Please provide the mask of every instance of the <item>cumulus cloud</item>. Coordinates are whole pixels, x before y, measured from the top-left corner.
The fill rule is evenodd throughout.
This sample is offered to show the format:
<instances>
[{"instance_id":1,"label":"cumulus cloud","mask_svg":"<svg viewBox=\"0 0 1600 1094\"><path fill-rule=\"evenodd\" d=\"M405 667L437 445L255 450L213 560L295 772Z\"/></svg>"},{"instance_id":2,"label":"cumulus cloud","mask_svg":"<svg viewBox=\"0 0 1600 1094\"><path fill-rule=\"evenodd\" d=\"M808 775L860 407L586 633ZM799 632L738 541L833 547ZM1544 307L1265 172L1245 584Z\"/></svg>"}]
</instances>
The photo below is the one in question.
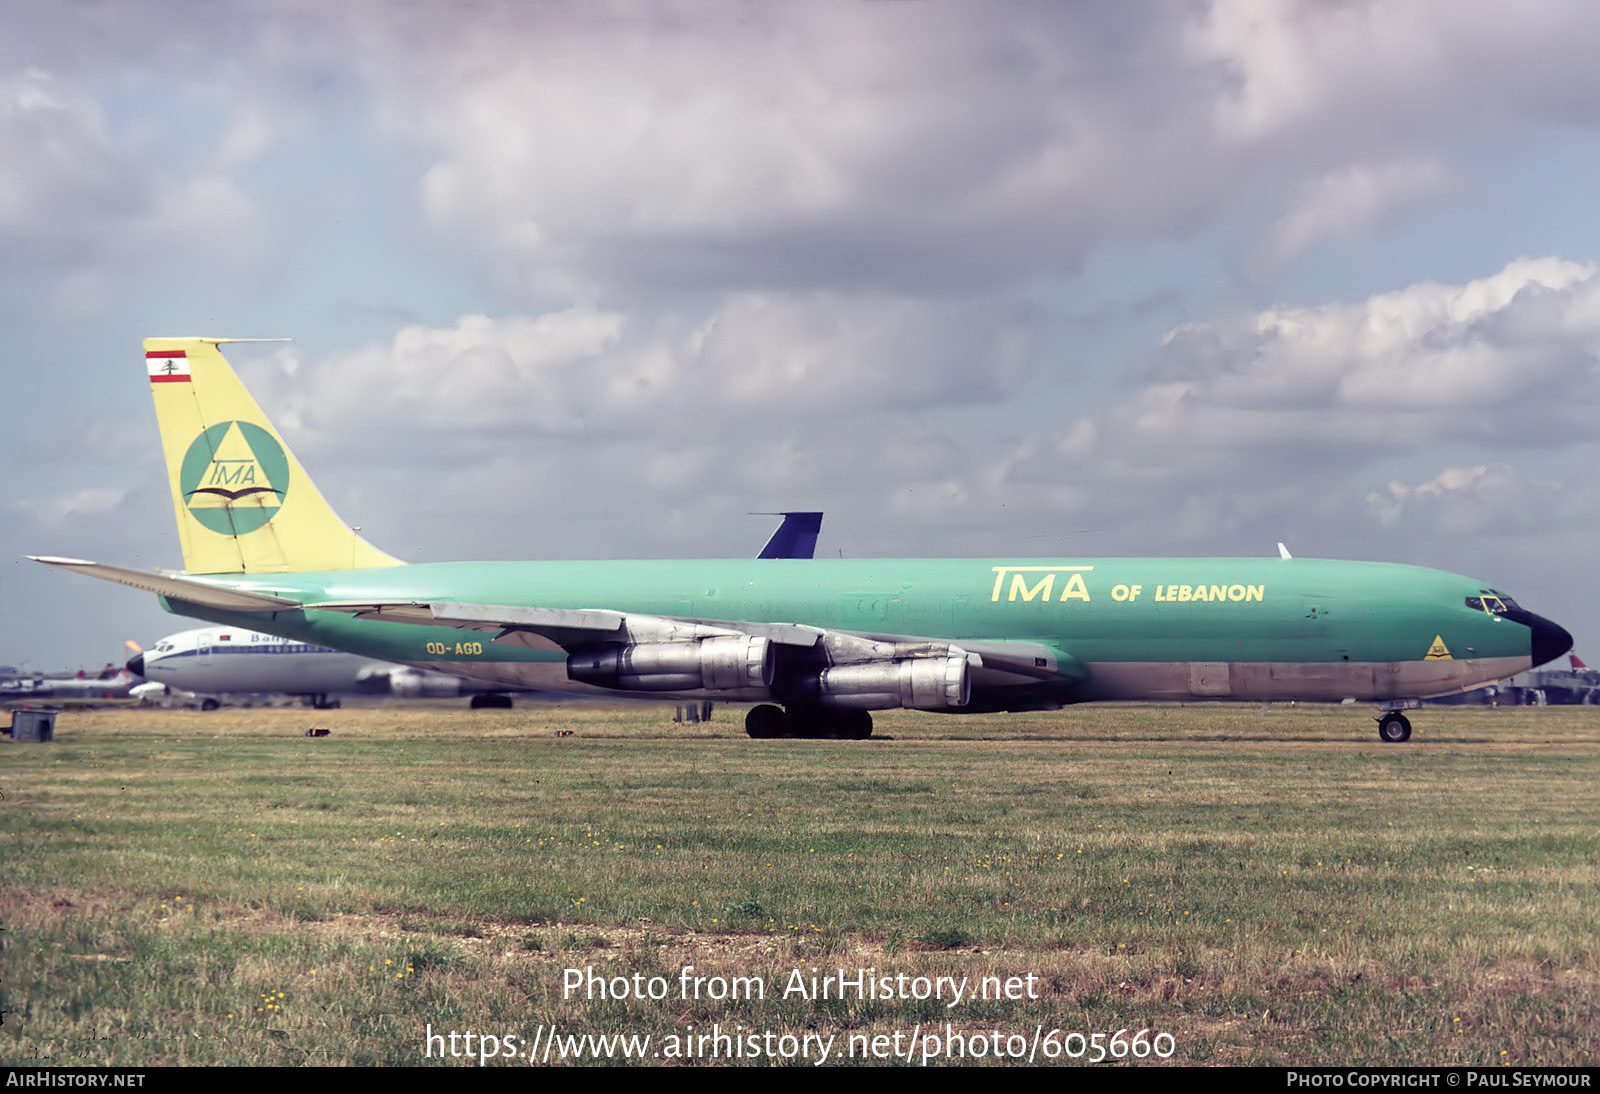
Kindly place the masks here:
<instances>
[{"instance_id":1,"label":"cumulus cloud","mask_svg":"<svg viewBox=\"0 0 1600 1094\"><path fill-rule=\"evenodd\" d=\"M379 421L391 427L473 430L505 426L569 432L580 428L582 390L590 376L581 371L617 342L623 322L618 314L584 309L573 309L535 317L513 317L502 321L479 315L463 316L452 329L405 326L388 345L370 345L318 367L307 367L293 348L276 354L277 368L260 372L263 390L275 392L274 402L289 408L283 423L288 430L342 428L351 423Z\"/></svg>"},{"instance_id":2,"label":"cumulus cloud","mask_svg":"<svg viewBox=\"0 0 1600 1094\"><path fill-rule=\"evenodd\" d=\"M872 287L900 292L988 284L1075 268L1106 241L1184 236L1247 195L1285 194L1283 211L1258 246L1266 266L1287 261L1321 238L1363 232L1450 183L1454 149L1530 116L1594 119L1600 79L1581 44L1600 30L1600 14L1545 0L1511 9L1438 0L1415 4L1313 4L1290 0L1217 0L1209 4L1011 6L1003 19L964 5L578 5L490 6L463 20L454 8L370 9L352 18L355 58L387 131L433 158L418 190L420 209L438 231L492 257L510 284L580 300L620 289Z\"/></svg>"},{"instance_id":3,"label":"cumulus cloud","mask_svg":"<svg viewBox=\"0 0 1600 1094\"><path fill-rule=\"evenodd\" d=\"M464 317L448 328L413 327L354 353L307 359L286 352L243 369L289 435L331 463L359 463L365 498L350 497L355 509L423 505L465 515L495 510L515 482L542 506L612 514L668 506L725 512L821 504L862 527L888 553L927 553L920 533L940 528L937 553L1072 549L1072 536L1089 532L1139 550L1156 543L1228 544L1242 538L1269 544L1293 526L1333 530L1365 511L1386 527L1409 527L1404 514L1430 512L1431 497L1523 499L1501 515L1524 522L1549 497L1496 471L1516 452L1536 453L1589 438L1600 395L1600 269L1556 258L1520 259L1488 277L1456 285L1422 283L1354 302L1275 307L1185 324L1171 331L1125 387L1085 411L1078 389L1039 383L1029 315L933 307L914 298L740 293L707 317L662 311L646 317L580 306L535 317ZM1455 471L1423 487L1376 485L1444 453L1481 453L1470 489ZM1049 421L1049 398L1073 399L1059 429L1017 430L1020 392L1030 392L1025 421ZM1459 503L1440 527L1468 528Z\"/></svg>"},{"instance_id":4,"label":"cumulus cloud","mask_svg":"<svg viewBox=\"0 0 1600 1094\"><path fill-rule=\"evenodd\" d=\"M1393 451L1454 440L1536 447L1587 436L1586 418L1600 398L1600 280L1592 265L1549 258L1516 260L1492 276L1458 286L1424 283L1350 304L1271 308L1256 314L1190 323L1171 331L1148 363L1140 387L1106 411L1077 420L1054 441L1061 454L1174 465L1176 452L1192 448L1243 463L1262 447L1291 451L1299 439L1318 460L1335 450L1354 460L1375 449ZM1531 388L1560 393L1556 401L1527 398Z\"/></svg>"},{"instance_id":5,"label":"cumulus cloud","mask_svg":"<svg viewBox=\"0 0 1600 1094\"><path fill-rule=\"evenodd\" d=\"M1189 27L1188 42L1195 55L1225 64L1231 75L1230 92L1216 101L1218 132L1236 144L1278 139L1317 163L1359 146L1402 148L1419 138L1428 144L1445 132L1476 126L1480 131L1531 116L1594 119L1593 93L1598 80L1584 39L1600 27L1600 13L1555 0L1538 0L1509 9L1491 0L1422 0L1404 5L1367 0L1324 4L1309 0L1217 0L1201 9Z\"/></svg>"},{"instance_id":6,"label":"cumulus cloud","mask_svg":"<svg viewBox=\"0 0 1600 1094\"><path fill-rule=\"evenodd\" d=\"M103 300L108 268L144 264L160 254L212 255L248 251L261 236L257 207L233 174L248 152L251 139L239 131L225 140L222 155L169 167L136 137L109 125L97 100L83 87L36 68L0 73L0 198L0 271L48 271L56 280L56 300L81 311Z\"/></svg>"},{"instance_id":7,"label":"cumulus cloud","mask_svg":"<svg viewBox=\"0 0 1600 1094\"><path fill-rule=\"evenodd\" d=\"M39 70L33 69L0 77L0 158L8 165L0 177L0 238L7 253L29 259L90 251L96 242L96 221L136 216L147 200L140 192L138 172L125 172L109 142L98 107L90 97L61 85Z\"/></svg>"},{"instance_id":8,"label":"cumulus cloud","mask_svg":"<svg viewBox=\"0 0 1600 1094\"><path fill-rule=\"evenodd\" d=\"M90 487L57 497L16 502L8 506L15 518L25 519L36 529L53 532L60 531L70 524L87 520L94 521L118 510L128 498L130 491L123 489Z\"/></svg>"},{"instance_id":9,"label":"cumulus cloud","mask_svg":"<svg viewBox=\"0 0 1600 1094\"><path fill-rule=\"evenodd\" d=\"M1502 464L1488 464L1475 467L1446 469L1431 480L1414 487L1395 481L1382 490L1369 493L1365 499L1375 519L1391 528L1403 518L1427 510L1426 518L1447 532L1480 533L1496 525L1524 526L1529 513L1543 509L1541 496L1555 490L1553 485L1533 482Z\"/></svg>"},{"instance_id":10,"label":"cumulus cloud","mask_svg":"<svg viewBox=\"0 0 1600 1094\"><path fill-rule=\"evenodd\" d=\"M1175 187L1171 170L1203 147L1201 103L1223 83L1221 73L1181 55L1175 7L1159 17L1106 8L1014 8L1003 22L976 8L822 4L766 7L508 7L472 21L424 9L399 25L384 19L358 55L390 131L436 156L420 188L421 207L434 227L487 247L537 288L573 291L584 284L788 288L854 284L897 290L960 283L1073 263L1114 224L1172 224L1192 215L1205 199L1194 190L1204 165Z\"/></svg>"},{"instance_id":11,"label":"cumulus cloud","mask_svg":"<svg viewBox=\"0 0 1600 1094\"><path fill-rule=\"evenodd\" d=\"M1499 463L1447 468L1431 479L1414 486L1396 480L1366 494L1365 504L1370 517L1389 530L1425 530L1431 535L1480 542L1491 537L1519 538L1535 531L1534 542L1545 543L1552 537L1589 534L1600 493L1591 476L1584 473L1566 475L1566 483L1529 475L1515 467Z\"/></svg>"},{"instance_id":12,"label":"cumulus cloud","mask_svg":"<svg viewBox=\"0 0 1600 1094\"><path fill-rule=\"evenodd\" d=\"M1582 45L1600 31L1600 14L1552 0L1505 7L1438 0L1409 4L1313 4L1292 0L1174 1L1152 5L1018 5L996 15L960 4L586 4L244 5L216 12L160 2L134 9L68 5L22 13L15 56L30 52L60 67L48 92L59 138L47 143L0 131L0 151L69 152L72 165L17 154L40 221L56 207L41 198L90 186L89 206L120 199L163 226L180 213L203 229L249 222L249 199L234 170L290 130L369 105L386 136L422 151L426 168L406 177L420 214L469 266L482 265L512 291L614 308L644 292L949 291L1074 271L1097 246L1192 235L1248 201L1283 201L1264 238L1244 243L1270 269L1321 239L1366 231L1451 182L1458 148L1530 118L1594 121L1600 78ZM130 70L133 55L181 85L221 91L234 115L203 165L164 179L128 155L132 132L108 124L87 88L90 73Z\"/></svg>"},{"instance_id":13,"label":"cumulus cloud","mask_svg":"<svg viewBox=\"0 0 1600 1094\"><path fill-rule=\"evenodd\" d=\"M1488 277L1458 285L1424 283L1350 303L1279 307L1191 322L1173 330L1123 390L1103 405L1074 415L1059 429L1019 436L1006 446L968 436L963 445L978 458L949 474L917 476L905 494L923 521L974 522L1042 535L1050 525L1103 530L1120 544L1184 542L1225 546L1243 537L1269 544L1293 528L1311 528L1322 541L1350 542L1352 523L1364 510L1380 524L1413 534L1538 527L1589 520L1569 489L1555 490L1507 468L1519 453L1529 460L1591 442L1600 402L1600 271L1591 265L1545 258L1516 260ZM1390 468L1442 463L1465 454L1478 459L1419 486L1404 486Z\"/></svg>"},{"instance_id":14,"label":"cumulus cloud","mask_svg":"<svg viewBox=\"0 0 1600 1094\"><path fill-rule=\"evenodd\" d=\"M716 421L718 433L770 430L771 421L840 421L887 410L906 411L1002 398L1036 365L1032 317L1024 310L969 303L940 306L914 299L830 294L791 295L743 293L726 298L711 315L642 312L630 324L619 312L577 307L531 317L464 316L451 328L406 327L390 342L310 365L288 350L258 376L290 412L285 424L292 429L334 428L366 420L394 428L533 431L559 435L613 436L651 429L669 436L684 423Z\"/></svg>"},{"instance_id":15,"label":"cumulus cloud","mask_svg":"<svg viewBox=\"0 0 1600 1094\"><path fill-rule=\"evenodd\" d=\"M1452 170L1436 159L1402 161L1374 166L1348 165L1298 185L1289 198L1288 208L1268 232L1258 248L1256 263L1264 270L1278 269L1323 239L1357 236L1391 219L1401 211L1449 188L1454 182Z\"/></svg>"}]
</instances>

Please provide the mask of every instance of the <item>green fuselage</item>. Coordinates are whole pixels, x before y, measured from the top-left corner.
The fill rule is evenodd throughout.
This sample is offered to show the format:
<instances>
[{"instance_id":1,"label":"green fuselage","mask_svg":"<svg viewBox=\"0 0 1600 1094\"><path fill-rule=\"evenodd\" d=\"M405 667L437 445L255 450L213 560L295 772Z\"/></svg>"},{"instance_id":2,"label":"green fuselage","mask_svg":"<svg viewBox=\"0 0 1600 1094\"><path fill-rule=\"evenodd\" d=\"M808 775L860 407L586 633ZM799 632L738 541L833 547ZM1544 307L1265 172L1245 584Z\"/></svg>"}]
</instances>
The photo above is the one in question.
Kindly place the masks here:
<instances>
[{"instance_id":1,"label":"green fuselage","mask_svg":"<svg viewBox=\"0 0 1600 1094\"><path fill-rule=\"evenodd\" d=\"M1032 696L1018 705L1047 705L1091 699L1187 698L1366 700L1446 693L1501 678L1532 666L1536 646L1530 626L1467 602L1493 592L1476 580L1440 571L1390 564L1298 559L745 560L449 563L360 570L205 578L212 582L303 602L413 602L594 609L694 620L801 624L860 635L941 640L980 650L1010 643L1044 646L1054 653L1051 680L978 674L972 709L1005 709L1007 692ZM169 610L508 686L591 691L566 679L563 651L495 641L496 634L361 618L326 610L235 613L166 600Z\"/></svg>"}]
</instances>

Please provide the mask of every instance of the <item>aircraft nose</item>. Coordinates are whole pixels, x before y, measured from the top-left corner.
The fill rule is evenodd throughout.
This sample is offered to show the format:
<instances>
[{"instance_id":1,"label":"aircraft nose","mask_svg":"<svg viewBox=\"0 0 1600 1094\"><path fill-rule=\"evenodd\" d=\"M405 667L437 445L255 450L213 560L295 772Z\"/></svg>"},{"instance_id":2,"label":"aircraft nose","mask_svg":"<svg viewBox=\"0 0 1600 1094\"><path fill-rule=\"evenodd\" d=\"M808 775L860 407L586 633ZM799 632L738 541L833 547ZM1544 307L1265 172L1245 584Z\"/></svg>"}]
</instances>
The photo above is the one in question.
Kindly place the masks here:
<instances>
[{"instance_id":1,"label":"aircraft nose","mask_svg":"<svg viewBox=\"0 0 1600 1094\"><path fill-rule=\"evenodd\" d=\"M1531 650L1533 667L1539 666L1555 659L1568 652L1573 647L1573 639L1569 632L1557 624L1534 613L1520 610L1506 613L1516 621L1529 627L1531 631Z\"/></svg>"},{"instance_id":2,"label":"aircraft nose","mask_svg":"<svg viewBox=\"0 0 1600 1094\"><path fill-rule=\"evenodd\" d=\"M131 673L138 676L144 676L144 670L145 666L143 652L135 655L126 662L126 669Z\"/></svg>"}]
</instances>

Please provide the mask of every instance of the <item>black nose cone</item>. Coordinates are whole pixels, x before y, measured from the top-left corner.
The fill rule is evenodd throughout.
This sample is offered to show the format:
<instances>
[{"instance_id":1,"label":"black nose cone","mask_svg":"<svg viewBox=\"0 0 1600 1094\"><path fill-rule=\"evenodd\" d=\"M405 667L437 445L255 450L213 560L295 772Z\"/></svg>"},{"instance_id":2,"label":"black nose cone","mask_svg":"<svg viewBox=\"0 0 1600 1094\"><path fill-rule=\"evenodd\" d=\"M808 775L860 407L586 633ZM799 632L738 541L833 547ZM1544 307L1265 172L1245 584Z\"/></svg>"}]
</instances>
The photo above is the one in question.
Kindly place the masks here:
<instances>
[{"instance_id":1,"label":"black nose cone","mask_svg":"<svg viewBox=\"0 0 1600 1094\"><path fill-rule=\"evenodd\" d=\"M1534 668L1566 654L1573 646L1572 636L1563 627L1536 614L1522 610L1507 613L1508 617L1531 628L1531 655Z\"/></svg>"},{"instance_id":2,"label":"black nose cone","mask_svg":"<svg viewBox=\"0 0 1600 1094\"><path fill-rule=\"evenodd\" d=\"M126 667L129 672L138 676L144 676L144 658L142 652L129 659L126 663Z\"/></svg>"}]
</instances>

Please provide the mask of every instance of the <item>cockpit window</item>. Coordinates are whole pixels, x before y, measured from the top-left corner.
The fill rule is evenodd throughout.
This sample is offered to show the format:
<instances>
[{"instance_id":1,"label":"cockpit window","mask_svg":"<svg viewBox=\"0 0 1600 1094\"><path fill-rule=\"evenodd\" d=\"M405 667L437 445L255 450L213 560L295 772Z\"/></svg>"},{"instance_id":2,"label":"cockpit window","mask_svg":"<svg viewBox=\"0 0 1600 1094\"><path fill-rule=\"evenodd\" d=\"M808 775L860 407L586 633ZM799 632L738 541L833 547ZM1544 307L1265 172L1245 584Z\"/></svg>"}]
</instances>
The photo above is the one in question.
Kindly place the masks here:
<instances>
[{"instance_id":1,"label":"cockpit window","mask_svg":"<svg viewBox=\"0 0 1600 1094\"><path fill-rule=\"evenodd\" d=\"M1491 589L1487 591L1499 600L1507 610L1520 610L1516 602L1510 597L1496 590Z\"/></svg>"},{"instance_id":2,"label":"cockpit window","mask_svg":"<svg viewBox=\"0 0 1600 1094\"><path fill-rule=\"evenodd\" d=\"M1503 615L1510 611L1519 610L1515 601L1508 597L1503 596L1491 590L1479 590L1483 595L1479 597L1466 597L1465 604L1470 608L1494 615Z\"/></svg>"}]
</instances>

